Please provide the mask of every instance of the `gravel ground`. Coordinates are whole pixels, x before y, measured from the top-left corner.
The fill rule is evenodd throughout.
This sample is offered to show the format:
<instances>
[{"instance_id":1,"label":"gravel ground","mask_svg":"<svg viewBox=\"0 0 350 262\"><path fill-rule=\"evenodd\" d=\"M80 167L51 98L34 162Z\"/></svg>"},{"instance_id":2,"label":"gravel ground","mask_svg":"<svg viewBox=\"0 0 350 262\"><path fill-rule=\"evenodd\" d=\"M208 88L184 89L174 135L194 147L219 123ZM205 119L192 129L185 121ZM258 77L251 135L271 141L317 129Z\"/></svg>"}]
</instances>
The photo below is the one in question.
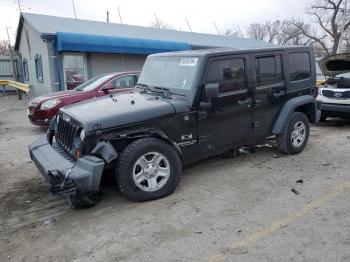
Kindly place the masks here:
<instances>
[{"instance_id":1,"label":"gravel ground","mask_svg":"<svg viewBox=\"0 0 350 262\"><path fill-rule=\"evenodd\" d=\"M44 129L30 125L26 116L26 100L19 101L16 96L0 97L0 261L184 261L350 261L350 153L350 122L337 119L312 127L309 143L303 153L295 156L283 156L271 145L260 146L252 153L243 154L233 158L217 157L186 168L178 189L170 196L160 200L136 204L126 199L117 191L111 174L106 174L103 183L105 194L103 200L94 208L79 210L70 209L65 200L50 194L47 185L28 156L27 146L31 141L46 133Z\"/></svg>"}]
</instances>

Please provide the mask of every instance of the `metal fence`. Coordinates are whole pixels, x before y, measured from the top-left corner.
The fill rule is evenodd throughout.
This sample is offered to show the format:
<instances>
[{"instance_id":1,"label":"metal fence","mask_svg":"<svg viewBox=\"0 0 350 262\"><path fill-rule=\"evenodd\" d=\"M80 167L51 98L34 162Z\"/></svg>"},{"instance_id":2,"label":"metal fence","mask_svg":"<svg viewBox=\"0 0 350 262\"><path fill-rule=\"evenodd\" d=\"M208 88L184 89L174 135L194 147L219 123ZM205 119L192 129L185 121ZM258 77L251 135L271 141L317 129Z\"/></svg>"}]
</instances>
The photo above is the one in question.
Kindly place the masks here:
<instances>
[{"instance_id":1,"label":"metal fence","mask_svg":"<svg viewBox=\"0 0 350 262\"><path fill-rule=\"evenodd\" d=\"M0 56L0 80L15 80L16 78L13 74L12 62L11 61L10 56ZM1 87L3 93L8 91L15 92L16 90L16 88L9 86L6 85ZM15 60L16 58L15 64L18 69L17 61L18 61L16 57ZM16 71L19 72L19 70Z\"/></svg>"}]
</instances>

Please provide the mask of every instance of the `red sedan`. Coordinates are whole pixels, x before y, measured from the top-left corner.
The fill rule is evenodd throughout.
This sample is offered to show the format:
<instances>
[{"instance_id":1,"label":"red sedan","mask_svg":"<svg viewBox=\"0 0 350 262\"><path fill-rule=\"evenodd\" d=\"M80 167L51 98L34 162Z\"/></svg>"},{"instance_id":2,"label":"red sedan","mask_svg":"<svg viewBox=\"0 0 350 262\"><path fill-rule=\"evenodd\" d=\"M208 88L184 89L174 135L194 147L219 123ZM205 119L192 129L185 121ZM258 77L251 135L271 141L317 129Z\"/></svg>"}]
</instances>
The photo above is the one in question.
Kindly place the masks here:
<instances>
[{"instance_id":1,"label":"red sedan","mask_svg":"<svg viewBox=\"0 0 350 262\"><path fill-rule=\"evenodd\" d=\"M28 116L31 123L40 126L48 126L51 120L57 113L60 108L74 103L101 96L123 92L127 92L133 89L137 82L139 72L120 72L118 73L110 73L97 76L80 85L72 90L56 92L37 97L30 102L28 106Z\"/></svg>"}]
</instances>

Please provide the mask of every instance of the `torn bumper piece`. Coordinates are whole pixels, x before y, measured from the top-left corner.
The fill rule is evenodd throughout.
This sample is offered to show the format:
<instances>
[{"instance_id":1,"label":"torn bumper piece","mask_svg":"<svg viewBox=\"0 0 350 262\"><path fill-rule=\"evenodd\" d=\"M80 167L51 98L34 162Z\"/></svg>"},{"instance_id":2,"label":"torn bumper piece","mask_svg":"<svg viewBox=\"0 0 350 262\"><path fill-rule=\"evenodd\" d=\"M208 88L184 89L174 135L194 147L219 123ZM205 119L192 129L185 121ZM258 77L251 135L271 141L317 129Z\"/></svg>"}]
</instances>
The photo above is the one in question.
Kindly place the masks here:
<instances>
[{"instance_id":1,"label":"torn bumper piece","mask_svg":"<svg viewBox=\"0 0 350 262\"><path fill-rule=\"evenodd\" d=\"M29 145L30 156L46 180L52 185L51 189L54 194L62 195L66 195L82 194L90 192L96 192L99 190L100 182L105 163L104 160L94 156L85 156L80 158L74 162L69 161L56 151L50 144L45 137L43 137Z\"/></svg>"}]
</instances>

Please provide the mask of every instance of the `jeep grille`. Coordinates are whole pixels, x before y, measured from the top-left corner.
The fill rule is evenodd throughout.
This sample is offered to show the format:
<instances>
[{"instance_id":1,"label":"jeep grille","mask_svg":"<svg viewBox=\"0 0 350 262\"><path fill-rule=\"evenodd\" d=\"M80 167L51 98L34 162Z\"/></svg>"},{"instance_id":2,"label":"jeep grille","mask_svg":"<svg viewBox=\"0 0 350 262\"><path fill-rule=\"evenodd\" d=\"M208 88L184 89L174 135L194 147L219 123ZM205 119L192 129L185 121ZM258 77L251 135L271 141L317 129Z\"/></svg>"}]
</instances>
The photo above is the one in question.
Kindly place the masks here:
<instances>
[{"instance_id":1,"label":"jeep grille","mask_svg":"<svg viewBox=\"0 0 350 262\"><path fill-rule=\"evenodd\" d=\"M62 117L60 117L60 119L58 123L57 130L55 138L58 144L68 151L71 152L73 145L74 138L78 130L78 126L74 125L71 121L67 121Z\"/></svg>"}]
</instances>

